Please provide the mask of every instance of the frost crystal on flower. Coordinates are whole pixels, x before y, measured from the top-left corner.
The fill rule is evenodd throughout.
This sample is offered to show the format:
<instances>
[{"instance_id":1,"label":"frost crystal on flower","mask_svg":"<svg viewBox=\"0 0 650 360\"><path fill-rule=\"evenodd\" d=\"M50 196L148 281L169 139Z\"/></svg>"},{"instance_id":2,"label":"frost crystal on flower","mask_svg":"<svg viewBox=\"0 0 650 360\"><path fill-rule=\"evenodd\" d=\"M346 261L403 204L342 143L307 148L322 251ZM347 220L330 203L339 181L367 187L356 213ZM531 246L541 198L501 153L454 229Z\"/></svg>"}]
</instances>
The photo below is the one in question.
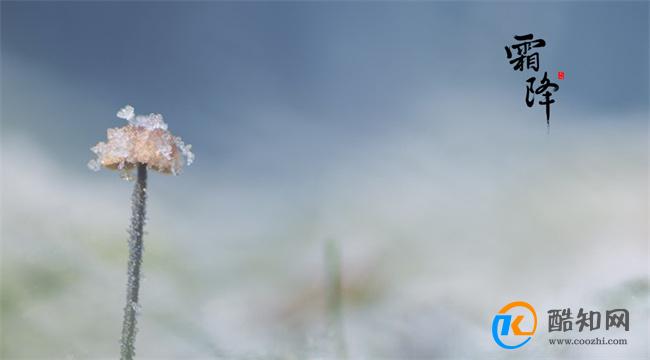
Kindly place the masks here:
<instances>
[{"instance_id":1,"label":"frost crystal on flower","mask_svg":"<svg viewBox=\"0 0 650 360\"><path fill-rule=\"evenodd\" d=\"M119 128L107 129L107 142L100 142L90 150L98 156L87 164L90 169L97 171L102 167L115 170L121 170L125 178L129 178L129 172L139 163L146 164L148 168L169 174L178 174L183 166L184 158L188 166L194 161L194 155L191 151L191 145L186 145L180 138L175 136L168 131L168 126L164 121L162 115L152 113L148 115L135 115L133 106L128 105L117 112L117 117L127 120L129 124Z\"/></svg>"},{"instance_id":2,"label":"frost crystal on flower","mask_svg":"<svg viewBox=\"0 0 650 360\"><path fill-rule=\"evenodd\" d=\"M121 118L130 121L134 116L134 108L130 105L126 105L126 106L118 111L117 116L119 118Z\"/></svg>"}]
</instances>

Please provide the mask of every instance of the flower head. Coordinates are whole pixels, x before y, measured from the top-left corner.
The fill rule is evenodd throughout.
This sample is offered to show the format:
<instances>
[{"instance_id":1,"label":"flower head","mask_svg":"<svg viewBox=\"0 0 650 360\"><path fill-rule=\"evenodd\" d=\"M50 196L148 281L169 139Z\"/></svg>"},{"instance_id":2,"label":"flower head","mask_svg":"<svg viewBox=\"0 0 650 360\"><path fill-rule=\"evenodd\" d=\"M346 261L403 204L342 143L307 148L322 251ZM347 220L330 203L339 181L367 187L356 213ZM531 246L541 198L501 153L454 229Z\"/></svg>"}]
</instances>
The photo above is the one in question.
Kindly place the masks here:
<instances>
[{"instance_id":1,"label":"flower head","mask_svg":"<svg viewBox=\"0 0 650 360\"><path fill-rule=\"evenodd\" d=\"M90 161L87 166L96 172L102 167L114 170L122 170L128 179L130 172L138 163L146 164L148 168L164 173L178 175L185 161L189 166L193 161L195 156L191 151L191 145L186 145L180 138L173 135L168 130L161 114L135 115L133 106L128 105L117 112L117 117L127 120L129 124L125 126L107 130L107 142L100 142L91 149L98 157Z\"/></svg>"}]
</instances>

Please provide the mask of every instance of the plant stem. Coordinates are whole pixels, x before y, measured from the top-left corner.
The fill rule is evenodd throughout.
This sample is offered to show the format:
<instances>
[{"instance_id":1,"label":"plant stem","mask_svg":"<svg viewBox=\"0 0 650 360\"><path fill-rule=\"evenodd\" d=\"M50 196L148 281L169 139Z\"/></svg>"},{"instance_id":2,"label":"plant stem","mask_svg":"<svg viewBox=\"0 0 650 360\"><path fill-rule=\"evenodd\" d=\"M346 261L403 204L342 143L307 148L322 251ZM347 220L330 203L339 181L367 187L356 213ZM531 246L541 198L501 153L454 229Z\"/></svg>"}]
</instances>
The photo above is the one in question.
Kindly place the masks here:
<instances>
[{"instance_id":1,"label":"plant stem","mask_svg":"<svg viewBox=\"0 0 650 360\"><path fill-rule=\"evenodd\" d=\"M343 327L342 298L341 270L340 257L340 252L336 241L332 239L326 243L325 253L327 282L327 287L326 291L327 301L328 325L330 335L334 337L335 355L336 359L347 359L347 349Z\"/></svg>"},{"instance_id":2,"label":"plant stem","mask_svg":"<svg viewBox=\"0 0 650 360\"><path fill-rule=\"evenodd\" d=\"M139 303L140 272L143 250L143 229L145 221L146 195L147 169L145 164L137 164L137 177L132 196L132 214L129 232L130 236L129 241L129 258L128 263L126 305L124 309L124 315L121 342L121 360L129 360L133 359L135 352L135 338L137 330L136 324L137 322L136 317L139 310Z\"/></svg>"}]
</instances>

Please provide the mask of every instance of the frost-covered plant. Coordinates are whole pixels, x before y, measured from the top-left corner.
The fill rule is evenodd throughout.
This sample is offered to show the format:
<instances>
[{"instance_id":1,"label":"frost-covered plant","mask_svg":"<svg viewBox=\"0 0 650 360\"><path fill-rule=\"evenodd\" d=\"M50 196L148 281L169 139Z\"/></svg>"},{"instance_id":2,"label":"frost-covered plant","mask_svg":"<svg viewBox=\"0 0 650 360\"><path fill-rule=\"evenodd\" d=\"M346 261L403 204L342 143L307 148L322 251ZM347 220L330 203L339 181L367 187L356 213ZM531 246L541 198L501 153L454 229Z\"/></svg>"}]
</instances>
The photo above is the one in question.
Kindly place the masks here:
<instances>
[{"instance_id":1,"label":"frost-covered plant","mask_svg":"<svg viewBox=\"0 0 650 360\"><path fill-rule=\"evenodd\" d=\"M183 155L189 165L193 162L194 156L191 151L191 145L184 144L180 137L173 136L167 129L167 125L160 114L135 115L133 106L127 105L117 113L117 117L127 120L130 124L119 128L107 129L108 142L100 142L91 149L98 157L89 162L88 166L97 172L102 166L111 169L122 170L125 176L129 177L130 171L137 167L137 164L146 164L148 168L164 173L177 175L183 166Z\"/></svg>"},{"instance_id":2,"label":"frost-covered plant","mask_svg":"<svg viewBox=\"0 0 650 360\"><path fill-rule=\"evenodd\" d=\"M146 210L147 168L167 174L179 174L185 161L189 165L195 160L190 145L185 145L181 138L173 135L167 130L167 125L160 114L135 115L133 106L127 105L118 112L117 116L128 121L128 125L107 130L108 142L100 142L91 149L98 157L88 162L88 167L97 172L101 167L121 171L122 177L129 180L134 179L131 173L135 168L137 172L132 198L132 215L129 230L129 252L126 302L121 339L121 359L133 359L136 330L136 316L140 310L139 299L140 271L143 249L143 232Z\"/></svg>"}]
</instances>

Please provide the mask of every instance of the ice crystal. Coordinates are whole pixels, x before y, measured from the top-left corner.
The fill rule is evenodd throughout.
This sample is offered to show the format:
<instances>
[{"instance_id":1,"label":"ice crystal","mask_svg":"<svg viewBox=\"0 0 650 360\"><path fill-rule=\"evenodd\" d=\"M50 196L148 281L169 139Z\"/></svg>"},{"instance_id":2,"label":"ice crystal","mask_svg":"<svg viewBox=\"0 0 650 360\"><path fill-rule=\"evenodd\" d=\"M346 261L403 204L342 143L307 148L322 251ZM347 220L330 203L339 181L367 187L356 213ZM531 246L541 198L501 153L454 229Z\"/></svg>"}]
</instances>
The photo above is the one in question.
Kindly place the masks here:
<instances>
[{"instance_id":1,"label":"ice crystal","mask_svg":"<svg viewBox=\"0 0 650 360\"><path fill-rule=\"evenodd\" d=\"M107 142L101 142L90 149L98 157L87 164L90 169L97 171L102 167L114 170L120 170L123 178L131 179L130 171L139 163L146 164L148 168L161 172L175 175L179 173L182 168L184 161L188 166L194 161L194 155L191 151L191 145L184 143L180 137L175 136L168 131L168 127L161 114L136 115L133 107L128 105L117 112L117 117L127 120L129 124L123 127L107 129Z\"/></svg>"},{"instance_id":2,"label":"ice crystal","mask_svg":"<svg viewBox=\"0 0 650 360\"><path fill-rule=\"evenodd\" d=\"M117 116L119 118L126 119L124 120L130 121L134 116L134 108L130 105L126 105L126 106L118 111Z\"/></svg>"},{"instance_id":3,"label":"ice crystal","mask_svg":"<svg viewBox=\"0 0 650 360\"><path fill-rule=\"evenodd\" d=\"M159 129L167 130L168 126L164 121L162 115L152 113L148 115L138 115L134 117L127 119L132 125L146 128L150 130Z\"/></svg>"},{"instance_id":4,"label":"ice crystal","mask_svg":"<svg viewBox=\"0 0 650 360\"><path fill-rule=\"evenodd\" d=\"M130 304L132 308L135 312L136 315L140 315L142 311L142 308L140 304L136 302L131 302Z\"/></svg>"}]
</instances>

